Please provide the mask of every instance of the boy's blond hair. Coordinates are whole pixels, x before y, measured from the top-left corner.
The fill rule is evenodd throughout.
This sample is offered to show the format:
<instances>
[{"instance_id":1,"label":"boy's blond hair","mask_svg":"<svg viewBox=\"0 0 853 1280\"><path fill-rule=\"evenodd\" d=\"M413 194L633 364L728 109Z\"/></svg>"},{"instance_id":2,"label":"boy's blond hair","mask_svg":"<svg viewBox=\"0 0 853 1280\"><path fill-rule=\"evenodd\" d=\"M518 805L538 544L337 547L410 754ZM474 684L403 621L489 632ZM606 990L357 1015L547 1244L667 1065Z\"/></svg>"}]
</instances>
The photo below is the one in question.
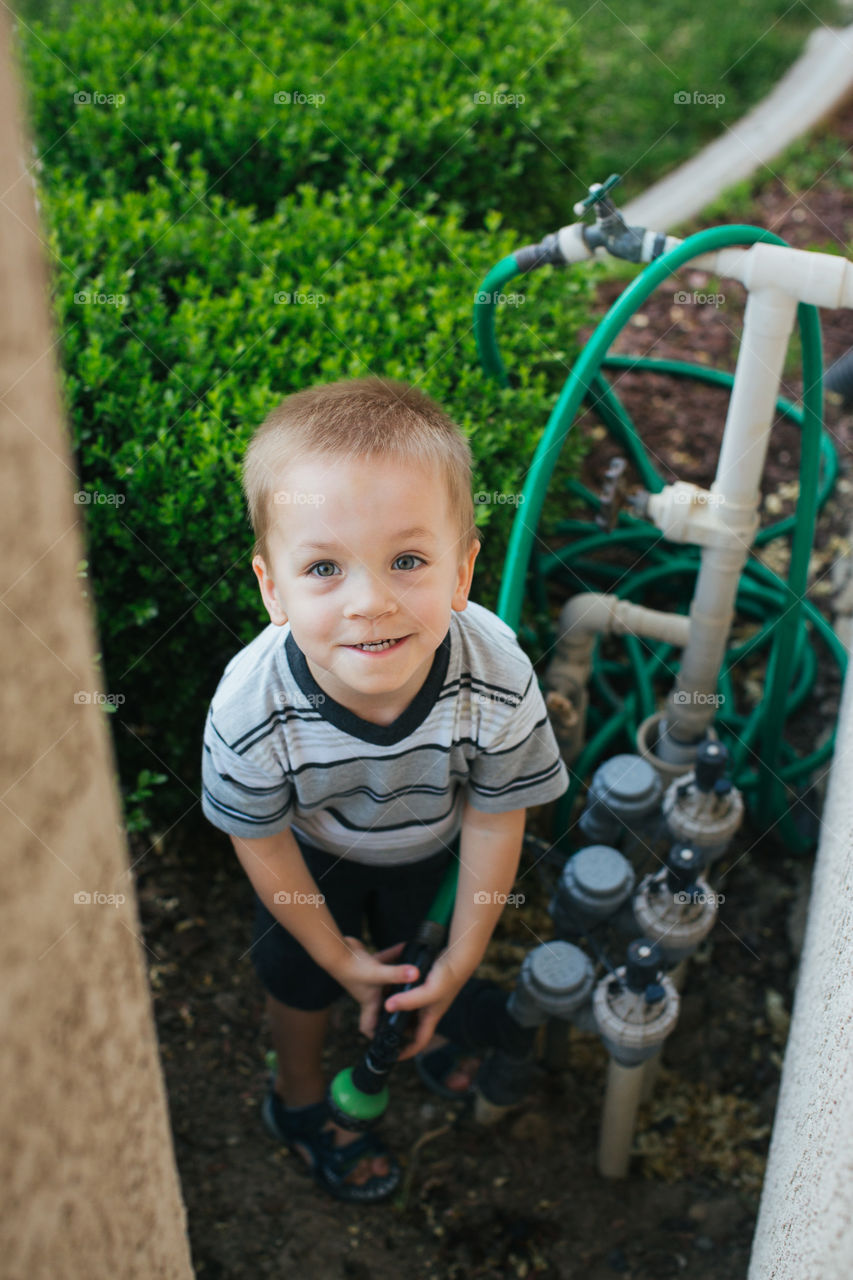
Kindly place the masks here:
<instances>
[{"instance_id":1,"label":"boy's blond hair","mask_svg":"<svg viewBox=\"0 0 853 1280\"><path fill-rule=\"evenodd\" d=\"M379 458L438 466L446 483L451 515L459 531L460 561L480 537L474 522L470 447L462 432L434 401L413 386L390 379L370 377L315 386L288 396L275 407L252 436L243 461L243 488L255 537L254 555L260 555L268 565L267 538L275 517L274 495L288 466L308 456L323 456L336 459Z\"/></svg>"}]
</instances>

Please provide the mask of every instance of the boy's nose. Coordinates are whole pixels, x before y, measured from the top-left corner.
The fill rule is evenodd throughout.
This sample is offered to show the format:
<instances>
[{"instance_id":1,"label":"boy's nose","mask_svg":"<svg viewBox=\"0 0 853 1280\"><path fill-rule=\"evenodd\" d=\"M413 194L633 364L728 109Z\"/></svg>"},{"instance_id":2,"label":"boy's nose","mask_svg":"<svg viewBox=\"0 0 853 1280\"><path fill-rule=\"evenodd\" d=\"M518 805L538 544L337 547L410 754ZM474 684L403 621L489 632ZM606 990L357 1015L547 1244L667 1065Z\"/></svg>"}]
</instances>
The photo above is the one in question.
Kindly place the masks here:
<instances>
[{"instance_id":1,"label":"boy's nose","mask_svg":"<svg viewBox=\"0 0 853 1280\"><path fill-rule=\"evenodd\" d=\"M396 600L390 588L376 575L365 573L351 580L351 588L344 611L346 617L355 617L378 618L396 610Z\"/></svg>"}]
</instances>

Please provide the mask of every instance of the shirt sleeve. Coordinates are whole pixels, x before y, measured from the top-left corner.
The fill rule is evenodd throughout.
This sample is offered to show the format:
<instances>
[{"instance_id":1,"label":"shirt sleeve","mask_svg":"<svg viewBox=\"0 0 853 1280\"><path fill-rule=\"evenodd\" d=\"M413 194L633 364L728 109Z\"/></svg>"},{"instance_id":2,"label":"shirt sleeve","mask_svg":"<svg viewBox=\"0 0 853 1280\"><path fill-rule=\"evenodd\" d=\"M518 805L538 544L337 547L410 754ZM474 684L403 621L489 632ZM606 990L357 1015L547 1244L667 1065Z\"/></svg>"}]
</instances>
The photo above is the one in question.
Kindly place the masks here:
<instances>
[{"instance_id":1,"label":"shirt sleeve","mask_svg":"<svg viewBox=\"0 0 853 1280\"><path fill-rule=\"evenodd\" d=\"M202 758L202 812L213 825L229 834L251 839L277 834L291 825L293 802L293 787L286 774L275 779L228 745L217 730L211 709L208 714L204 734Z\"/></svg>"},{"instance_id":2,"label":"shirt sleeve","mask_svg":"<svg viewBox=\"0 0 853 1280\"><path fill-rule=\"evenodd\" d=\"M484 715L483 746L471 762L467 797L474 808L487 813L496 813L543 804L560 796L568 786L568 772L562 759L535 675L531 667L529 683L522 695L497 697Z\"/></svg>"}]
</instances>

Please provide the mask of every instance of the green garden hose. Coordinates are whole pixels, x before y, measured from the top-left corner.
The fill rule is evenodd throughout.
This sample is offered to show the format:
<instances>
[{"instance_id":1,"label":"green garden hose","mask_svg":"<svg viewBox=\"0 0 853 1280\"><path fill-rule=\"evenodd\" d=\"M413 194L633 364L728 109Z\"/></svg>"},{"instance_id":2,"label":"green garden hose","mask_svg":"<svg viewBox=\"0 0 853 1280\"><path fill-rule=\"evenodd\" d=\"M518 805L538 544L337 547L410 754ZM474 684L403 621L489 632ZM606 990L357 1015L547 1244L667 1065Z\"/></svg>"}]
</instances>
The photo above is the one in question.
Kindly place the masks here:
<instances>
[{"instance_id":1,"label":"green garden hose","mask_svg":"<svg viewBox=\"0 0 853 1280\"><path fill-rule=\"evenodd\" d=\"M806 699L817 670L817 659L808 636L807 627L825 644L843 676L847 654L830 626L805 596L816 515L831 493L838 471L837 454L822 430L822 367L819 319L815 307L799 304L798 319L802 342L804 391L802 412L781 396L777 401L778 412L801 429L800 485L796 513L759 531L755 547L792 532L791 558L787 581L753 558L746 562L735 603L739 614L757 623L757 631L746 642L729 648L719 678L725 702L714 723L732 753L734 781L745 793L754 816L764 828L776 827L789 846L802 852L815 842L793 822L787 788L801 786L833 753L835 734L810 754L801 757L783 738L784 723ZM783 245L787 242L764 229L736 225L705 230L689 237L650 264L622 293L598 326L566 380L530 466L509 541L497 613L521 635L521 607L529 568L539 606L545 601L544 578L555 574L575 592L608 590L622 599L640 600L644 591L664 583L684 582L679 610L686 613L700 561L699 548L671 544L649 523L622 513L612 534L599 533L583 520L561 520L556 530L575 539L568 547L543 553L535 546L536 532L552 473L582 400L592 405L651 493L665 485L649 458L630 418L601 369L652 370L731 388L733 374L683 362L607 355L614 338L660 283L695 256L722 248L762 242ZM624 736L632 745L638 724L657 708L653 679L678 674L678 652L672 645L622 637L634 689L622 698L613 688L612 677L626 666L603 663L597 642L591 684L604 713L593 703L590 709L590 738L572 770L572 784L558 807L556 836L567 829L577 791L605 751ZM506 387L509 383L494 337L495 298L521 269L512 254L491 269L476 296L474 327L483 370ZM764 696L748 715L737 712L732 694L731 669L744 658L769 647ZM634 546L648 567L636 575L593 559L597 551ZM599 499L575 480L566 488L595 508ZM549 648L556 633L538 638Z\"/></svg>"}]
</instances>

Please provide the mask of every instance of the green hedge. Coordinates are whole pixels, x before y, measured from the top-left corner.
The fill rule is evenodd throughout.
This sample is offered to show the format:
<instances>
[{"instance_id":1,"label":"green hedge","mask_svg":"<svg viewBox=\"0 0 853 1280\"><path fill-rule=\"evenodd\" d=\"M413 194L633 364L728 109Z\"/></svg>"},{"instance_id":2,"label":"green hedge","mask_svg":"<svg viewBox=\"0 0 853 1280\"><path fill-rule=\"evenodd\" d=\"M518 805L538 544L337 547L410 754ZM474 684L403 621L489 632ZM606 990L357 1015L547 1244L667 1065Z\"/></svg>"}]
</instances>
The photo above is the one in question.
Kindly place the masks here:
<instances>
[{"instance_id":1,"label":"green hedge","mask_svg":"<svg viewBox=\"0 0 853 1280\"><path fill-rule=\"evenodd\" d=\"M528 0L522 11L502 0L428 0L415 6L383 0L333 0L318 6L287 0L221 0L215 5L176 6L167 0L92 0L22 24L17 35L38 151L45 157L44 183L59 186L82 177L92 198L146 190L151 179L170 187L177 207L184 210L210 190L255 207L260 218L272 215L278 201L307 181L321 190L362 184L371 173L394 185L402 201L418 207L436 197L462 204L466 225L480 225L488 209L498 208L528 240L570 219L571 206L583 193L583 154L578 132L584 115L578 34L547 0ZM77 103L77 93L108 100ZM275 103L277 92L291 100Z\"/></svg>"},{"instance_id":2,"label":"green hedge","mask_svg":"<svg viewBox=\"0 0 853 1280\"><path fill-rule=\"evenodd\" d=\"M251 536L239 488L240 461L251 431L284 394L316 382L375 373L414 381L439 400L469 433L477 463L476 488L516 494L575 348L573 335L588 316L590 275L542 269L498 315L507 364L519 374L516 388L505 392L480 375L471 325L472 295L488 267L512 248L514 234L497 230L497 216L481 236L460 229L461 210L414 216L382 187L322 194L307 186L280 202L276 216L262 221L217 197L175 222L168 192L153 185L148 193L92 202L81 178L72 189L41 193L53 256L53 293L64 389L83 490L90 574L97 604L106 690L125 699L113 717L121 776L129 801L142 769L169 774L177 781L158 789L157 819L173 820L192 807L198 788L200 738L206 706L226 661L268 622L250 566ZM475 578L475 598L494 607L513 508L510 504L479 507L486 538ZM565 469L577 454L567 450Z\"/></svg>"}]
</instances>

